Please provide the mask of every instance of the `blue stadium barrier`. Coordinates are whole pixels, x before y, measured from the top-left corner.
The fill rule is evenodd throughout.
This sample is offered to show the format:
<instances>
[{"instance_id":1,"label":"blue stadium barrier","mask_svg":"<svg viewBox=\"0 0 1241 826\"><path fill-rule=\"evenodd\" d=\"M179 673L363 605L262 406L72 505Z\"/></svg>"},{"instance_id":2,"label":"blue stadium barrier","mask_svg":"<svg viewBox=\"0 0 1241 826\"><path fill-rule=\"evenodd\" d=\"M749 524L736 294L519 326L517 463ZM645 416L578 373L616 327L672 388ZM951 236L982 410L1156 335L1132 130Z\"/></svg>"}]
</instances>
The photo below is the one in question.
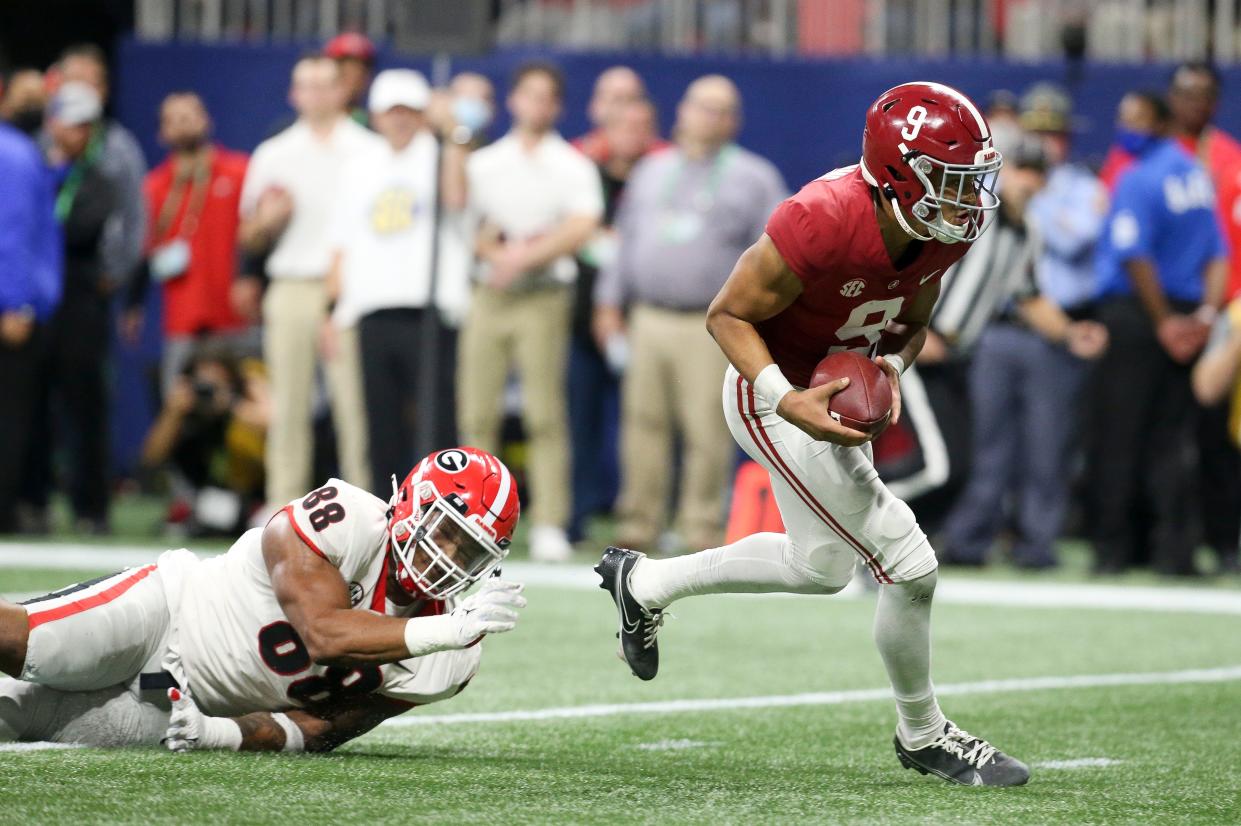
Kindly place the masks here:
<instances>
[{"instance_id":1,"label":"blue stadium barrier","mask_svg":"<svg viewBox=\"0 0 1241 826\"><path fill-rule=\"evenodd\" d=\"M1037 80L1061 82L1074 96L1079 125L1073 152L1083 161L1098 162L1108 148L1116 106L1123 93L1134 88L1164 88L1170 71L1167 65L1131 66L1009 63L993 59L918 60L905 58L828 60L749 58L713 56L675 57L637 53L584 53L506 48L481 57L452 59L451 72L470 70L489 76L503 95L508 77L521 62L534 57L552 59L565 71L567 83L562 133L570 137L586 131L585 109L595 77L609 65L629 64L645 78L665 130L671 125L679 97L692 79L710 72L732 77L740 89L746 111L739 143L773 160L793 189L833 167L854 162L859 154L864 109L884 89L912 79L933 80L957 86L982 104L993 89L1009 89L1019 93ZM215 121L217 139L232 147L251 151L290 112L286 102L290 65L316 45L239 45L155 44L129 39L119 44L113 105L117 118L134 132L153 163L164 155L156 140L158 104L167 93L189 88L202 95ZM157 303L152 299L146 338L139 352L118 357L114 450L118 471L131 469L151 416L146 388L140 377L142 366L158 356ZM411 67L430 74L430 60L381 50L378 68ZM1226 94L1219 125L1241 135L1241 109ZM1241 85L1241 68L1224 71L1225 89ZM495 133L506 128L503 112Z\"/></svg>"}]
</instances>

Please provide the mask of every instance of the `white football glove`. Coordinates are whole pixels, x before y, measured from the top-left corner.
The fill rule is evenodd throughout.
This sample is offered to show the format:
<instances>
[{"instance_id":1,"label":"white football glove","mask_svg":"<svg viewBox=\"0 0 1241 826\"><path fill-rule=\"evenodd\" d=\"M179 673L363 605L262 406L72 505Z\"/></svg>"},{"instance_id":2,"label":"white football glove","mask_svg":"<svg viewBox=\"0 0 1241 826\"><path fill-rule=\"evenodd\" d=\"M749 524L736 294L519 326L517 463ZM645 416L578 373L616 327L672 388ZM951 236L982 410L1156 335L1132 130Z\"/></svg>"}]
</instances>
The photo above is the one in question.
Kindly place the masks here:
<instances>
[{"instance_id":1,"label":"white football glove","mask_svg":"<svg viewBox=\"0 0 1241 826\"><path fill-rule=\"evenodd\" d=\"M486 634L496 634L513 630L518 618L518 610L527 606L527 600L520 594L525 585L496 578L486 579L479 590L465 599L450 615L459 621L462 638L468 644Z\"/></svg>"},{"instance_id":2,"label":"white football glove","mask_svg":"<svg viewBox=\"0 0 1241 826\"><path fill-rule=\"evenodd\" d=\"M170 687L168 694L172 709L163 743L171 752L180 753L201 749L223 749L238 750L242 738L239 726L231 719L205 716L198 708L188 693Z\"/></svg>"},{"instance_id":3,"label":"white football glove","mask_svg":"<svg viewBox=\"0 0 1241 826\"><path fill-rule=\"evenodd\" d=\"M422 656L440 651L465 648L479 641L484 635L507 632L514 628L518 617L518 610L525 607L528 601L521 595L523 584L488 578L476 593L463 600L450 614L437 616L416 618L408 621L405 628L405 643L411 657Z\"/></svg>"}]
</instances>

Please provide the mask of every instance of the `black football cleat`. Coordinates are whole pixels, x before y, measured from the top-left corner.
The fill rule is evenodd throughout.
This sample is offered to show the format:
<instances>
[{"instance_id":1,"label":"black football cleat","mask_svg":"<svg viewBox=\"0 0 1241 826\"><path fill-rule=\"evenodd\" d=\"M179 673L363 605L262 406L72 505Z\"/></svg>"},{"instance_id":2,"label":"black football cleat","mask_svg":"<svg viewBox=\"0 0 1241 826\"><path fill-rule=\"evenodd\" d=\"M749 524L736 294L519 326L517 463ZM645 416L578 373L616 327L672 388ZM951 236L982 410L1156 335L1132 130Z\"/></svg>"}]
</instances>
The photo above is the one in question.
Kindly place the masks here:
<instances>
[{"instance_id":1,"label":"black football cleat","mask_svg":"<svg viewBox=\"0 0 1241 826\"><path fill-rule=\"evenodd\" d=\"M915 769L923 775L934 774L952 783L970 786L1020 786L1028 782L1031 773L1026 765L1000 751L983 739L972 736L948 720L945 725L943 734L927 747L911 751L901 743L899 736L894 737L895 749L900 763L907 769Z\"/></svg>"},{"instance_id":2,"label":"black football cleat","mask_svg":"<svg viewBox=\"0 0 1241 826\"><path fill-rule=\"evenodd\" d=\"M620 653L636 677L648 681L657 675L659 664L657 635L665 617L662 610L645 608L637 602L629 588L629 577L633 568L646 554L622 548L608 547L594 570L602 577L600 587L610 593L617 607L619 624Z\"/></svg>"}]
</instances>

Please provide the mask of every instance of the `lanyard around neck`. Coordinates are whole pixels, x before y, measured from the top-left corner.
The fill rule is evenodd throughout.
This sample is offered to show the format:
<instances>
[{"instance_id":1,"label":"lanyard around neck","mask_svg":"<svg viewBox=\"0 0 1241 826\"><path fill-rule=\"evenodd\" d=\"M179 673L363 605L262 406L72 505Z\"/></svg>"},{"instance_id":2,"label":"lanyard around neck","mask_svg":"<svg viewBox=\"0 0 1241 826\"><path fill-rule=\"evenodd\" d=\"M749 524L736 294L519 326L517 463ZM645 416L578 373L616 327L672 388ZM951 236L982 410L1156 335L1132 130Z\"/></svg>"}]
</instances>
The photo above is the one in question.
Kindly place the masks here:
<instances>
[{"instance_id":1,"label":"lanyard around neck","mask_svg":"<svg viewBox=\"0 0 1241 826\"><path fill-rule=\"evenodd\" d=\"M205 152L196 157L188 169L183 169L181 164L174 160L174 180L169 193L163 204L158 217L153 238L161 242L171 227L188 192L189 205L179 227L178 237L191 238L195 233L206 198L212 162L213 152L209 147Z\"/></svg>"},{"instance_id":2,"label":"lanyard around neck","mask_svg":"<svg viewBox=\"0 0 1241 826\"><path fill-rule=\"evenodd\" d=\"M61 224L65 223L71 211L87 171L96 163L101 152L104 138L102 125L97 123L92 130L91 138L83 155L73 163L63 185L57 195L55 203L55 212L57 219Z\"/></svg>"},{"instance_id":3,"label":"lanyard around neck","mask_svg":"<svg viewBox=\"0 0 1241 826\"><path fill-rule=\"evenodd\" d=\"M703 211L707 211L714 203L726 168L736 153L736 146L728 143L718 151L713 161L705 190L695 194L693 201ZM661 199L661 205L665 208L671 207L687 168L688 162L683 153L673 173L667 177Z\"/></svg>"}]
</instances>

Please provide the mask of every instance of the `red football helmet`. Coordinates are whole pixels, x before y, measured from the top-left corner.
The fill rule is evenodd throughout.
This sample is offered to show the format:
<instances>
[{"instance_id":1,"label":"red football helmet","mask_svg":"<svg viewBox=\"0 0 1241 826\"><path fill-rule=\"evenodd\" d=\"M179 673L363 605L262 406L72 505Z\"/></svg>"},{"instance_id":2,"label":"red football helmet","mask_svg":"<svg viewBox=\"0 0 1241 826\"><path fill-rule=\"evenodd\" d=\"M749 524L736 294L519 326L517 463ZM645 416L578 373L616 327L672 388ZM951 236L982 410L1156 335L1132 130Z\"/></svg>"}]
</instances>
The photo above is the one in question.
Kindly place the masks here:
<instances>
[{"instance_id":1,"label":"red football helmet","mask_svg":"<svg viewBox=\"0 0 1241 826\"><path fill-rule=\"evenodd\" d=\"M488 574L507 555L520 510L517 490L511 473L499 459L484 451L467 446L434 452L419 463L398 488L394 475L388 529L398 582L410 594L439 600L453 596Z\"/></svg>"},{"instance_id":2,"label":"red football helmet","mask_svg":"<svg viewBox=\"0 0 1241 826\"><path fill-rule=\"evenodd\" d=\"M899 85L881 94L867 112L863 140L862 175L892 206L903 229L918 240L938 240L944 243L972 242L986 229L988 215L1000 204L994 188L1003 157L993 145L990 128L979 110L964 94L948 86L931 82L918 82ZM906 206L928 234L915 231L901 210Z\"/></svg>"}]
</instances>

